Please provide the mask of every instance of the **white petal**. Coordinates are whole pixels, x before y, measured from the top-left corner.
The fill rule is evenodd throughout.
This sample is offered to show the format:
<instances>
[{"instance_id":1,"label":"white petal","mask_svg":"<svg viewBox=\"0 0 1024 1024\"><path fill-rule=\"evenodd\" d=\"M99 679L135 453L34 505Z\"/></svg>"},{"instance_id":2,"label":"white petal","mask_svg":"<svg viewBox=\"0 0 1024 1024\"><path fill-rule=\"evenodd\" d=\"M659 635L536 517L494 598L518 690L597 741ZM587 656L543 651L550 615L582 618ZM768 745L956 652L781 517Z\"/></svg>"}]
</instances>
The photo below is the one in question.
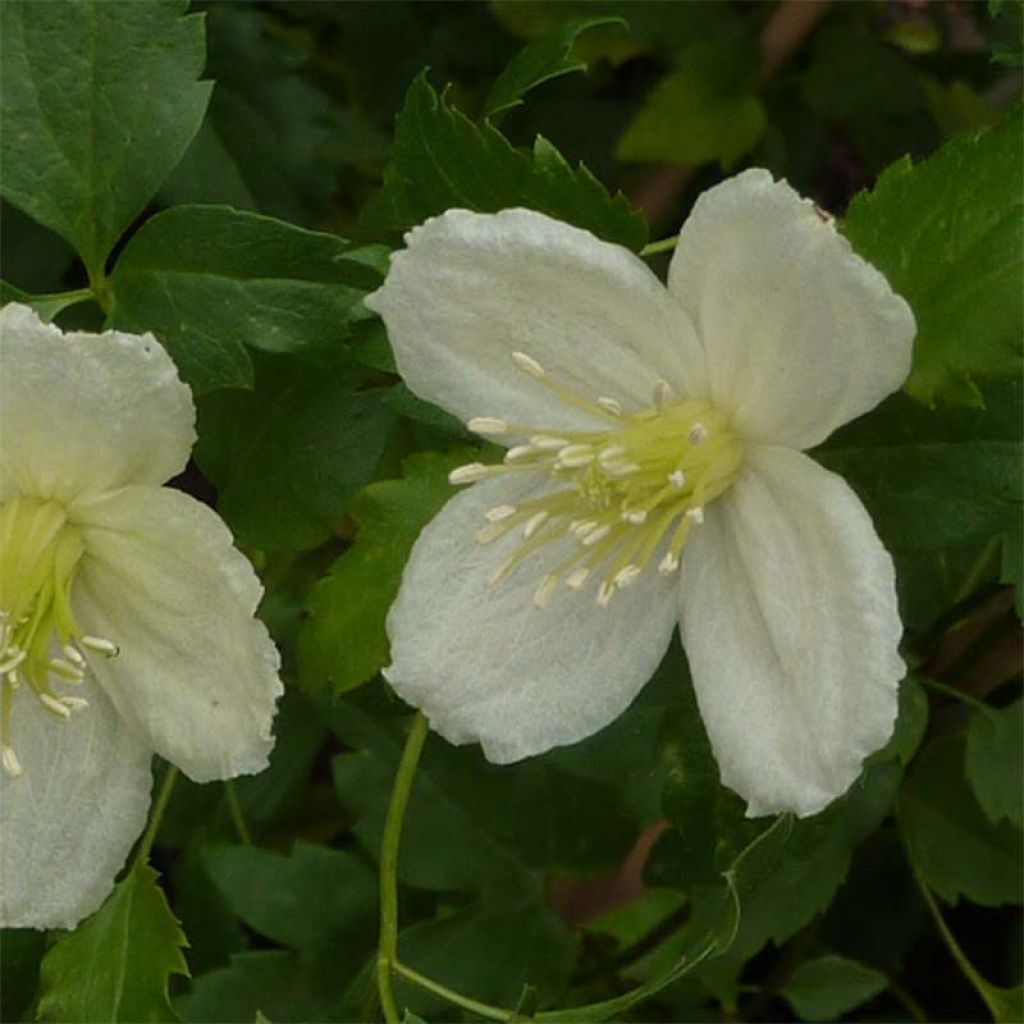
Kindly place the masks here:
<instances>
[{"instance_id":1,"label":"white petal","mask_svg":"<svg viewBox=\"0 0 1024 1024\"><path fill-rule=\"evenodd\" d=\"M692 317L707 355L711 395L751 441L807 448L822 441L838 426L865 412L902 385L910 370L915 321L907 303L893 292L881 274L851 251L849 244L810 202L801 198L784 182L774 182L767 170L749 170L702 194L682 230L669 275L669 288Z\"/></svg>"},{"instance_id":2,"label":"white petal","mask_svg":"<svg viewBox=\"0 0 1024 1024\"><path fill-rule=\"evenodd\" d=\"M44 709L26 685L15 693L12 714L12 740L23 770L15 779L0 770L0 927L70 928L97 908L109 893L131 847L145 825L151 786L151 748L123 723L99 687L89 680L73 689L73 696L86 698L90 705L62 723Z\"/></svg>"},{"instance_id":3,"label":"white petal","mask_svg":"<svg viewBox=\"0 0 1024 1024\"><path fill-rule=\"evenodd\" d=\"M786 811L814 814L846 790L859 773L863 758L884 744L892 732L897 706L897 684L906 671L897 651L901 633L891 559L879 541L866 510L845 482L800 453L778 447L752 451L749 470L720 500L708 506L706 522L692 536L685 553L681 577L682 631L701 711L725 783L748 801L750 816Z\"/></svg>"},{"instance_id":4,"label":"white petal","mask_svg":"<svg viewBox=\"0 0 1024 1024\"><path fill-rule=\"evenodd\" d=\"M13 493L28 493L65 502L125 484L163 482L183 469L195 439L193 402L188 388L179 379L173 362L152 335L63 333L56 326L42 322L30 307L9 303L0 315L0 500Z\"/></svg>"},{"instance_id":5,"label":"white petal","mask_svg":"<svg viewBox=\"0 0 1024 1024\"><path fill-rule=\"evenodd\" d=\"M656 276L632 252L536 212L515 208L491 216L453 209L413 230L406 237L407 249L394 255L385 285L365 302L384 318L402 376L416 393L459 417L494 416L537 427L590 426L594 420L557 401L548 390L512 364L511 353L521 351L540 363L551 376L592 401L602 396L616 399L632 411L649 405L657 379L665 377L680 394L703 387L703 357L693 329Z\"/></svg>"},{"instance_id":6,"label":"white petal","mask_svg":"<svg viewBox=\"0 0 1024 1024\"><path fill-rule=\"evenodd\" d=\"M83 630L116 642L121 654L109 660L90 655L90 665L120 713L161 755L199 782L262 771L272 746L271 725L282 686L278 677L279 658L263 624L253 616L262 589L248 561L233 547L230 532L214 512L184 494L164 488L133 487L79 509L86 550L72 599Z\"/></svg>"},{"instance_id":7,"label":"white petal","mask_svg":"<svg viewBox=\"0 0 1024 1024\"><path fill-rule=\"evenodd\" d=\"M673 582L652 571L614 597L607 609L597 606L596 581L578 593L561 585L545 609L536 608L532 597L544 577L578 541L553 542L496 584L488 585L488 576L517 545L521 533L481 546L473 538L490 507L522 501L525 486L518 480L498 479L480 483L451 500L422 533L407 564L401 590L388 618L393 664L384 674L401 697L425 711L433 728L454 743L480 742L490 761L504 764L579 740L603 728L623 712L657 667L671 637L677 608Z\"/></svg>"}]
</instances>

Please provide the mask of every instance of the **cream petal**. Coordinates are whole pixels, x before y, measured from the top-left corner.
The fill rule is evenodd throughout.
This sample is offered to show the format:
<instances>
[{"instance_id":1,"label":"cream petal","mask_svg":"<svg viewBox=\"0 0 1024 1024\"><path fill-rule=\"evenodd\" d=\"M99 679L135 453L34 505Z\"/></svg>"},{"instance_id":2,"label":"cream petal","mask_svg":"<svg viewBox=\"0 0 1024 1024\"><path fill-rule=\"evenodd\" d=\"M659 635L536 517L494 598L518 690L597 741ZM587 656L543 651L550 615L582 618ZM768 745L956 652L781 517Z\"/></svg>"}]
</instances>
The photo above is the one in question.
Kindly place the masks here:
<instances>
[{"instance_id":1,"label":"cream petal","mask_svg":"<svg viewBox=\"0 0 1024 1024\"><path fill-rule=\"evenodd\" d=\"M113 887L115 877L145 825L151 790L151 748L123 723L101 689L89 680L67 693L90 703L64 723L45 710L26 685L15 691L12 710L12 744L22 765L22 775L13 778L0 770L0 927L71 928L99 907Z\"/></svg>"},{"instance_id":2,"label":"cream petal","mask_svg":"<svg viewBox=\"0 0 1024 1024\"><path fill-rule=\"evenodd\" d=\"M534 211L514 209L491 215L453 209L408 233L406 250L394 254L386 284L365 302L383 316L402 376L416 393L459 417L495 416L530 426L588 429L600 421L561 402L546 388L513 365L511 353L521 350L541 364L552 378L590 400L606 395L634 410L650 405L657 380L666 379L679 394L699 393L704 384L703 356L692 327L647 265L627 250Z\"/></svg>"},{"instance_id":3,"label":"cream petal","mask_svg":"<svg viewBox=\"0 0 1024 1024\"><path fill-rule=\"evenodd\" d=\"M246 558L234 548L228 528L213 511L184 494L164 488L130 487L77 509L86 549L72 599L82 629L117 643L121 654L109 660L92 656L94 672L120 713L159 753L199 783L263 770L273 743L271 727L282 685L278 677L279 657L264 625L253 614L263 589Z\"/></svg>"},{"instance_id":4,"label":"cream petal","mask_svg":"<svg viewBox=\"0 0 1024 1024\"><path fill-rule=\"evenodd\" d=\"M693 534L685 554L681 579L681 628L701 712L725 783L748 801L750 816L789 811L805 816L818 812L847 789L859 773L863 759L888 741L896 717L898 683L906 671L897 651L901 635L892 563L857 496L843 480L796 451L767 447L751 451L748 471L728 493L707 508L705 524Z\"/></svg>"},{"instance_id":5,"label":"cream petal","mask_svg":"<svg viewBox=\"0 0 1024 1024\"><path fill-rule=\"evenodd\" d=\"M433 728L454 743L480 742L489 761L504 764L582 739L604 727L624 711L655 670L668 645L676 615L675 582L650 571L633 586L616 594L607 608L597 606L594 585L578 593L561 586L544 610L534 606L533 595L544 576L578 541L553 541L502 580L490 586L487 578L518 544L522 531L482 546L474 538L488 508L517 502L535 491L516 477L482 482L452 499L422 533L413 550L388 621L393 663L384 674L401 698L425 711Z\"/></svg>"},{"instance_id":6,"label":"cream petal","mask_svg":"<svg viewBox=\"0 0 1024 1024\"><path fill-rule=\"evenodd\" d=\"M869 410L903 384L910 370L915 321L907 302L893 293L883 276L853 252L832 221L783 182L774 182L769 172L755 168L703 193L682 230L669 274L669 288L693 320L706 352L711 396L750 440L807 449L825 439L836 427Z\"/></svg>"},{"instance_id":7,"label":"cream petal","mask_svg":"<svg viewBox=\"0 0 1024 1024\"><path fill-rule=\"evenodd\" d=\"M102 334L68 333L42 321L28 306L9 304L0 311L0 501L20 492L67 502L126 484L161 483L185 468L195 438L193 401L169 356L154 338L109 331Z\"/></svg>"}]
</instances>

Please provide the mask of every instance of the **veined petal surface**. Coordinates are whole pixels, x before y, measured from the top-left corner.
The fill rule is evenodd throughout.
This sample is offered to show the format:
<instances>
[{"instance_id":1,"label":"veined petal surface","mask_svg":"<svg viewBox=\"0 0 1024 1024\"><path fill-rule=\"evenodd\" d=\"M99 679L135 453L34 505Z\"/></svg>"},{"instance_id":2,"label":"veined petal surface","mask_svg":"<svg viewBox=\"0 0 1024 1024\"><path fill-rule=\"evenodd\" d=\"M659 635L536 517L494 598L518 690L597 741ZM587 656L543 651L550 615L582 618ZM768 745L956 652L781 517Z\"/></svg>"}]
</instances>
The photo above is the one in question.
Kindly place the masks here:
<instances>
[{"instance_id":1,"label":"veined petal surface","mask_svg":"<svg viewBox=\"0 0 1024 1024\"><path fill-rule=\"evenodd\" d=\"M46 710L26 686L15 693L12 711L13 741L24 772L14 779L0 770L0 927L71 928L99 907L113 887L115 877L144 826L150 801L152 748L124 724L101 689L88 679L71 694L89 701L89 706L62 723Z\"/></svg>"},{"instance_id":2,"label":"veined petal surface","mask_svg":"<svg viewBox=\"0 0 1024 1024\"><path fill-rule=\"evenodd\" d=\"M127 484L162 483L185 468L195 438L192 396L166 352L151 335L64 333L54 325L43 323L31 308L18 304L9 304L0 311L0 502L20 493L67 503Z\"/></svg>"},{"instance_id":3,"label":"veined petal surface","mask_svg":"<svg viewBox=\"0 0 1024 1024\"><path fill-rule=\"evenodd\" d=\"M707 507L705 523L693 533L684 556L681 580L681 628L698 700L724 783L748 801L749 816L789 811L802 815L815 814L846 790L859 773L864 758L889 740L897 710L897 685L906 670L897 652L901 632L891 559L879 541L866 510L845 481L791 449L763 447L750 452L747 472L724 497Z\"/></svg>"},{"instance_id":4,"label":"veined petal surface","mask_svg":"<svg viewBox=\"0 0 1024 1024\"><path fill-rule=\"evenodd\" d=\"M96 676L125 720L160 754L198 782L258 772L264 767L273 744L271 725L282 686L278 677L279 657L264 625L252 615L263 591L251 565L233 545L229 530L213 511L186 495L166 488L129 487L75 510L86 548L74 596L76 613L84 631L112 640L121 650L116 658L90 657Z\"/></svg>"},{"instance_id":5,"label":"veined petal surface","mask_svg":"<svg viewBox=\"0 0 1024 1024\"><path fill-rule=\"evenodd\" d=\"M537 492L517 478L481 482L453 498L424 530L413 550L388 622L393 662L384 674L400 697L424 711L434 729L455 744L479 741L489 761L507 763L585 738L605 726L624 711L657 667L669 643L676 618L674 590L678 582L649 571L630 588L616 594L609 608L597 606L593 584L581 593L561 587L545 609L536 608L532 597L539 583L579 541L553 541L520 564L508 577L490 586L487 579L522 539L511 535L483 546L473 539L488 508L517 502Z\"/></svg>"},{"instance_id":6,"label":"veined petal surface","mask_svg":"<svg viewBox=\"0 0 1024 1024\"><path fill-rule=\"evenodd\" d=\"M406 236L407 249L394 254L386 283L365 303L383 316L401 373L414 392L459 417L494 416L535 427L594 428L595 418L559 402L546 388L514 367L510 354L520 350L539 362L555 380L591 400L606 395L634 410L650 405L657 380L665 378L680 395L699 394L704 386L703 354L689 321L654 274L635 254L532 210L514 209L491 215L453 209L419 226Z\"/></svg>"},{"instance_id":7,"label":"veined petal surface","mask_svg":"<svg viewBox=\"0 0 1024 1024\"><path fill-rule=\"evenodd\" d=\"M910 370L915 321L907 302L893 293L883 275L855 254L830 219L783 182L775 182L767 171L754 168L703 193L683 226L670 268L669 289L692 318L707 355L710 396L750 441L805 449L819 443L842 424L867 411L903 384Z\"/></svg>"}]
</instances>

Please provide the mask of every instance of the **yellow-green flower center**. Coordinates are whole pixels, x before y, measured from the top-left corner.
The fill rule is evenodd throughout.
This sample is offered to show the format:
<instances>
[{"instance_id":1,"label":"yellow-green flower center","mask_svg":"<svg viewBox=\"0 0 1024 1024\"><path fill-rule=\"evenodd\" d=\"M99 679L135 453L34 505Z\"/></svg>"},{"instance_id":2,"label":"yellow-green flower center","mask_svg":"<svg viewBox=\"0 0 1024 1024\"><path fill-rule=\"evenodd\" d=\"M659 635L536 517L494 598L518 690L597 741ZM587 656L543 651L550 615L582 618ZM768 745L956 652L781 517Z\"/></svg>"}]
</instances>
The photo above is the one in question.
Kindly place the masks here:
<instances>
[{"instance_id":1,"label":"yellow-green flower center","mask_svg":"<svg viewBox=\"0 0 1024 1024\"><path fill-rule=\"evenodd\" d=\"M108 656L118 653L116 647L105 639L82 635L71 608L71 591L84 550L81 529L69 522L64 508L57 502L22 496L0 505L0 734L3 768L13 776L22 772L11 741L13 697L25 682L47 710L63 721L87 704L83 699L55 694L55 684L78 685L84 681L87 664L83 649Z\"/></svg>"},{"instance_id":2,"label":"yellow-green flower center","mask_svg":"<svg viewBox=\"0 0 1024 1024\"><path fill-rule=\"evenodd\" d=\"M724 492L737 478L744 459L743 445L723 414L705 399L679 400L663 382L657 387L652 406L628 414L616 400L602 396L591 402L553 380L537 362L521 352L513 355L517 367L556 394L561 401L607 421L608 429L588 432L549 430L512 424L498 418L482 417L469 421L469 428L480 434L521 436L525 442L509 448L501 465L475 463L455 469L449 478L456 484L471 483L491 476L523 473L544 474L556 486L544 497L491 509L476 539L484 544L521 529L523 543L496 569L491 581L501 580L533 552L570 534L577 542L572 553L543 576L533 599L540 608L546 606L562 581L571 589L582 589L594 574L598 575L597 602L606 606L617 590L633 584L658 555L658 569L663 575L675 572L691 529L702 522L704 506Z\"/></svg>"}]
</instances>

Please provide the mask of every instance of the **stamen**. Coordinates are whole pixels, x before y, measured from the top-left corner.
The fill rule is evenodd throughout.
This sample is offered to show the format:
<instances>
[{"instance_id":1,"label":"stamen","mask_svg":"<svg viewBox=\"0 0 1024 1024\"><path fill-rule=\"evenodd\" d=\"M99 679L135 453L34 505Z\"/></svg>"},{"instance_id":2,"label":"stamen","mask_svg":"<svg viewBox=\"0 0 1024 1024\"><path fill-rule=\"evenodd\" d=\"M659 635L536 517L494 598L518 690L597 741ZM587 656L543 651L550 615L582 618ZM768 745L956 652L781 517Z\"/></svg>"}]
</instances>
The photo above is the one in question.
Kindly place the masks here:
<instances>
[{"instance_id":1,"label":"stamen","mask_svg":"<svg viewBox=\"0 0 1024 1024\"><path fill-rule=\"evenodd\" d=\"M628 449L621 445L610 445L600 451L598 457L601 462L605 464L612 460L616 460L621 456L627 453Z\"/></svg>"},{"instance_id":2,"label":"stamen","mask_svg":"<svg viewBox=\"0 0 1024 1024\"><path fill-rule=\"evenodd\" d=\"M570 440L562 437L543 435L538 435L531 438L529 443L536 449L542 451L561 449L570 444Z\"/></svg>"},{"instance_id":3,"label":"stamen","mask_svg":"<svg viewBox=\"0 0 1024 1024\"><path fill-rule=\"evenodd\" d=\"M489 510L486 514L486 519L491 522L498 522L516 515L516 507L511 505L499 505Z\"/></svg>"},{"instance_id":4,"label":"stamen","mask_svg":"<svg viewBox=\"0 0 1024 1024\"><path fill-rule=\"evenodd\" d=\"M566 578L566 585L573 590L578 590L582 588L592 572L590 568L583 566L571 571Z\"/></svg>"},{"instance_id":5,"label":"stamen","mask_svg":"<svg viewBox=\"0 0 1024 1024\"><path fill-rule=\"evenodd\" d=\"M89 706L89 702L83 698L66 696L60 698L61 702L72 712L83 710Z\"/></svg>"},{"instance_id":6,"label":"stamen","mask_svg":"<svg viewBox=\"0 0 1024 1024\"><path fill-rule=\"evenodd\" d=\"M598 526L587 533L582 540L582 544L587 547L593 546L610 534L612 527L608 524L604 524Z\"/></svg>"},{"instance_id":7,"label":"stamen","mask_svg":"<svg viewBox=\"0 0 1024 1024\"><path fill-rule=\"evenodd\" d=\"M473 417L466 424L468 429L472 432L484 436L508 434L509 428L509 424L505 420L493 417Z\"/></svg>"},{"instance_id":8,"label":"stamen","mask_svg":"<svg viewBox=\"0 0 1024 1024\"><path fill-rule=\"evenodd\" d=\"M686 481L686 477L685 472L681 469L677 469L668 475L668 479L672 487L678 490L682 490L684 488Z\"/></svg>"},{"instance_id":9,"label":"stamen","mask_svg":"<svg viewBox=\"0 0 1024 1024\"><path fill-rule=\"evenodd\" d=\"M508 463L519 461L537 454L536 448L529 444L519 445L509 448L505 455L504 461Z\"/></svg>"},{"instance_id":10,"label":"stamen","mask_svg":"<svg viewBox=\"0 0 1024 1024\"><path fill-rule=\"evenodd\" d=\"M578 468L589 464L595 460L595 454L591 445L576 444L563 447L558 455L557 461L560 466L567 468Z\"/></svg>"},{"instance_id":11,"label":"stamen","mask_svg":"<svg viewBox=\"0 0 1024 1024\"><path fill-rule=\"evenodd\" d=\"M478 531L476 535L477 542L481 544L486 544L504 535L509 529L508 525L500 522L492 522Z\"/></svg>"},{"instance_id":12,"label":"stamen","mask_svg":"<svg viewBox=\"0 0 1024 1024\"><path fill-rule=\"evenodd\" d=\"M692 519L697 524L702 524L704 521L704 511L702 506L697 506L687 510L686 515Z\"/></svg>"},{"instance_id":13,"label":"stamen","mask_svg":"<svg viewBox=\"0 0 1024 1024\"><path fill-rule=\"evenodd\" d=\"M449 483L456 486L478 482L488 475L488 467L478 462L468 464L458 467L450 472L448 477ZM82 637L82 641L85 646L90 646L86 642L87 638Z\"/></svg>"},{"instance_id":14,"label":"stamen","mask_svg":"<svg viewBox=\"0 0 1024 1024\"><path fill-rule=\"evenodd\" d=\"M528 539L533 536L540 527L546 522L549 517L549 513L543 510L534 514L526 523L523 530L524 538Z\"/></svg>"},{"instance_id":15,"label":"stamen","mask_svg":"<svg viewBox=\"0 0 1024 1024\"><path fill-rule=\"evenodd\" d=\"M0 663L0 676L6 675L15 671L22 662L24 662L27 656L27 652L15 646L7 647L7 652L15 652L4 661Z\"/></svg>"},{"instance_id":16,"label":"stamen","mask_svg":"<svg viewBox=\"0 0 1024 1024\"><path fill-rule=\"evenodd\" d=\"M50 710L66 721L71 717L71 709L66 704L47 693L43 692L38 694L40 701Z\"/></svg>"},{"instance_id":17,"label":"stamen","mask_svg":"<svg viewBox=\"0 0 1024 1024\"><path fill-rule=\"evenodd\" d=\"M557 576L553 574L548 574L541 582L534 594L533 600L536 607L543 609L547 607L558 586L559 580Z\"/></svg>"},{"instance_id":18,"label":"stamen","mask_svg":"<svg viewBox=\"0 0 1024 1024\"><path fill-rule=\"evenodd\" d=\"M84 673L81 668L63 659L55 659L50 660L49 665L50 671L55 675L64 680L73 684L78 684L84 681Z\"/></svg>"},{"instance_id":19,"label":"stamen","mask_svg":"<svg viewBox=\"0 0 1024 1024\"><path fill-rule=\"evenodd\" d=\"M22 767L18 758L15 752L11 746L4 744L0 756L3 767L9 776L14 777L19 777L22 773Z\"/></svg>"},{"instance_id":20,"label":"stamen","mask_svg":"<svg viewBox=\"0 0 1024 1024\"><path fill-rule=\"evenodd\" d=\"M68 661L80 668L86 667L86 662L84 658L77 648L69 644L65 644L62 649Z\"/></svg>"},{"instance_id":21,"label":"stamen","mask_svg":"<svg viewBox=\"0 0 1024 1024\"><path fill-rule=\"evenodd\" d=\"M707 429L703 423L697 422L692 427L689 432L688 437L689 443L692 445L700 444L707 440L709 434Z\"/></svg>"},{"instance_id":22,"label":"stamen","mask_svg":"<svg viewBox=\"0 0 1024 1024\"><path fill-rule=\"evenodd\" d=\"M668 405L673 396L673 392L671 387L665 379L660 379L656 382L653 399L656 409L662 410Z\"/></svg>"},{"instance_id":23,"label":"stamen","mask_svg":"<svg viewBox=\"0 0 1024 1024\"><path fill-rule=\"evenodd\" d=\"M641 569L638 565L629 564L619 571L615 576L612 582L616 587L621 589L630 586L638 580L642 573Z\"/></svg>"},{"instance_id":24,"label":"stamen","mask_svg":"<svg viewBox=\"0 0 1024 1024\"><path fill-rule=\"evenodd\" d=\"M597 404L606 411L614 416L620 416L624 413L621 404L613 398L602 396L597 399Z\"/></svg>"},{"instance_id":25,"label":"stamen","mask_svg":"<svg viewBox=\"0 0 1024 1024\"><path fill-rule=\"evenodd\" d=\"M104 638L89 635L85 635L79 638L79 643L86 648L109 658L117 657L120 653L120 648L113 642Z\"/></svg>"},{"instance_id":26,"label":"stamen","mask_svg":"<svg viewBox=\"0 0 1024 1024\"><path fill-rule=\"evenodd\" d=\"M600 607L605 608L609 605L615 591L615 586L605 581L600 584L597 597L597 603Z\"/></svg>"},{"instance_id":27,"label":"stamen","mask_svg":"<svg viewBox=\"0 0 1024 1024\"><path fill-rule=\"evenodd\" d=\"M621 518L626 522L636 525L641 525L646 521L648 514L647 510L635 510L622 513Z\"/></svg>"},{"instance_id":28,"label":"stamen","mask_svg":"<svg viewBox=\"0 0 1024 1024\"><path fill-rule=\"evenodd\" d=\"M512 353L512 359L517 368L534 378L540 380L546 376L546 372L540 363L525 353L520 351L516 351Z\"/></svg>"},{"instance_id":29,"label":"stamen","mask_svg":"<svg viewBox=\"0 0 1024 1024\"><path fill-rule=\"evenodd\" d=\"M659 573L663 575L670 575L678 569L680 564L680 559L670 552L667 553L659 564L658 569Z\"/></svg>"},{"instance_id":30,"label":"stamen","mask_svg":"<svg viewBox=\"0 0 1024 1024\"><path fill-rule=\"evenodd\" d=\"M516 556L512 555L507 558L496 567L491 573L488 578L489 585L495 585L508 574L517 561Z\"/></svg>"}]
</instances>

